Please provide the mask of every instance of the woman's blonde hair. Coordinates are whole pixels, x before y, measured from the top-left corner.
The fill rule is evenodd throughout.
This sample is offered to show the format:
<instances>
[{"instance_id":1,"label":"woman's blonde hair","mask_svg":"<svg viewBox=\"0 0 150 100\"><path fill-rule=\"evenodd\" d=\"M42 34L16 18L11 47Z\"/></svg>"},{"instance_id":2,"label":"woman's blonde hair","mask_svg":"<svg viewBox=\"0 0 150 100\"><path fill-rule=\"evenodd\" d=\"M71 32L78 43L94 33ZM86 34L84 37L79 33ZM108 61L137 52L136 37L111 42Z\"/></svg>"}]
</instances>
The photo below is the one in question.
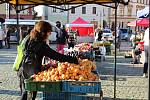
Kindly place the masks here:
<instances>
[{"instance_id":1,"label":"woman's blonde hair","mask_svg":"<svg viewBox=\"0 0 150 100\"><path fill-rule=\"evenodd\" d=\"M40 21L36 23L34 27L30 33L30 40L36 40L36 39L44 41L48 38L48 34L46 33L51 32L52 28L51 24L45 21Z\"/></svg>"}]
</instances>

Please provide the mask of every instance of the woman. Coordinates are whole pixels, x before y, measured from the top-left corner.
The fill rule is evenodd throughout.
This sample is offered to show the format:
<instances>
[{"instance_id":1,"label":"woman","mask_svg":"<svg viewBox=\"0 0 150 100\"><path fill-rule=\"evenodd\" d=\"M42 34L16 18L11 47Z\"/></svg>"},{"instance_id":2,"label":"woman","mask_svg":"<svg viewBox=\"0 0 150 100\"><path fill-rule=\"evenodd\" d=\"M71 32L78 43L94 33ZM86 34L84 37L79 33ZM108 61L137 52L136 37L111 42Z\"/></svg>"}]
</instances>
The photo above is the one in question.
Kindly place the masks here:
<instances>
[{"instance_id":1,"label":"woman","mask_svg":"<svg viewBox=\"0 0 150 100\"><path fill-rule=\"evenodd\" d=\"M43 65L41 65L43 57L45 56L58 61L63 62L78 63L78 62L77 58L69 56L64 55L56 52L57 51L52 50L46 42L47 41L49 36L51 33L52 26L47 22L43 21L41 21L39 22L35 25L33 29L30 33L29 35L29 39L28 39L26 44L25 42L25 50L26 48L28 55L29 53L29 56L33 54L33 52L36 56L36 59L34 64L33 66L35 67L31 67L31 65L27 63L27 64L22 65L20 69L18 70L23 73L21 73L23 81L22 82L23 87L24 85L24 80L30 77L31 75L36 74L41 71L41 66ZM27 100L27 91L24 90L24 86L23 88L23 92L22 95L21 100ZM32 100L35 100L37 92L35 92L37 91L33 92L33 95ZM26 61L25 59L24 61ZM27 71L29 72L26 72Z\"/></svg>"},{"instance_id":2,"label":"woman","mask_svg":"<svg viewBox=\"0 0 150 100\"><path fill-rule=\"evenodd\" d=\"M149 29L148 27L145 31L144 36L144 46L145 58L143 72L143 77L146 77L147 79L148 75L148 69L149 55Z\"/></svg>"}]
</instances>

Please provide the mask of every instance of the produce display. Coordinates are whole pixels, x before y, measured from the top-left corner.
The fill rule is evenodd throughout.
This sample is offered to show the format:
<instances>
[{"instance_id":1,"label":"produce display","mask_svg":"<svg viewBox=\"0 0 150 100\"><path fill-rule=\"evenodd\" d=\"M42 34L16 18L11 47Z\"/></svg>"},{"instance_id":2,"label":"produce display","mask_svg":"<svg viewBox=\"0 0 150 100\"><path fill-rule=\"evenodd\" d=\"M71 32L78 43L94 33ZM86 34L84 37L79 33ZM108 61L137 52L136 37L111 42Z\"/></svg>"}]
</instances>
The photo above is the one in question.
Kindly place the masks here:
<instances>
[{"instance_id":1,"label":"produce display","mask_svg":"<svg viewBox=\"0 0 150 100\"><path fill-rule=\"evenodd\" d=\"M75 45L74 49L75 51L86 52L90 50L91 50L92 46L90 43L80 43L82 44Z\"/></svg>"},{"instance_id":2,"label":"produce display","mask_svg":"<svg viewBox=\"0 0 150 100\"><path fill-rule=\"evenodd\" d=\"M93 51L92 52L93 49L91 44L89 43L80 43L82 44L75 45L75 47L71 50L70 50L65 54L67 55L77 57L83 59L88 59L92 61L94 60Z\"/></svg>"},{"instance_id":3,"label":"produce display","mask_svg":"<svg viewBox=\"0 0 150 100\"><path fill-rule=\"evenodd\" d=\"M93 45L94 49L95 48L99 46L111 46L111 43L109 42L105 42L99 41L101 42L94 42Z\"/></svg>"},{"instance_id":4,"label":"produce display","mask_svg":"<svg viewBox=\"0 0 150 100\"><path fill-rule=\"evenodd\" d=\"M38 73L37 76L35 73L32 77L34 82L35 81L54 81L67 80L82 81L94 81L99 79L97 75L91 72L95 70L96 70L96 66L95 63L87 59L82 59L84 60L79 60L79 64L74 64L66 62L60 63L59 62L57 67L50 67L49 69Z\"/></svg>"}]
</instances>

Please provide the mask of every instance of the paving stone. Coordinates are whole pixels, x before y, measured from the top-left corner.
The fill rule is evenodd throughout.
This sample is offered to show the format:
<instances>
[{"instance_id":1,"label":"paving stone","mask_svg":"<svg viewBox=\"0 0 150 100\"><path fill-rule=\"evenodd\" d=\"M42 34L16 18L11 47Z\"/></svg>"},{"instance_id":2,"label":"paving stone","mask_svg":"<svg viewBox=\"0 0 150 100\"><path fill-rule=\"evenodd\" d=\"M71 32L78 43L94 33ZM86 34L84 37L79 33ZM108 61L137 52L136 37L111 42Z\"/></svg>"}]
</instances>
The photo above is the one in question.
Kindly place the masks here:
<instances>
[{"instance_id":1,"label":"paving stone","mask_svg":"<svg viewBox=\"0 0 150 100\"><path fill-rule=\"evenodd\" d=\"M143 64L136 64L133 66L130 62L131 59L126 59L122 56L117 56L117 73L116 92L116 98L119 98L116 100L147 100L148 95L147 93L148 83L148 79L142 77L143 68ZM20 98L19 82L15 72L12 70L12 66L15 59L16 54L17 54L16 50L16 46L12 46L12 48L10 49L0 49L0 82L3 82L1 83L0 84L0 100L19 100ZM113 100L114 94L114 70L114 56L107 56L106 59L106 61L101 62L97 62L98 71L99 71L101 77L102 87L104 100ZM40 100L40 93L39 93L36 100Z\"/></svg>"}]
</instances>

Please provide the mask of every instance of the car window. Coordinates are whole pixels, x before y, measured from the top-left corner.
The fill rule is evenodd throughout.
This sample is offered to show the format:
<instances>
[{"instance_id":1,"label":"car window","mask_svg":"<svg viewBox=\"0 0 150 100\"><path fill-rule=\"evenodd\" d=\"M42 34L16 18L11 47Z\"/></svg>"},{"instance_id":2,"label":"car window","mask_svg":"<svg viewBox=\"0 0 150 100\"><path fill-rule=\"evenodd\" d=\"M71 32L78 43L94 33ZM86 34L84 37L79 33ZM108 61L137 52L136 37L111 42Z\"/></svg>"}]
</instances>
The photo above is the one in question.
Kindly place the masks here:
<instances>
[{"instance_id":1,"label":"car window","mask_svg":"<svg viewBox=\"0 0 150 100\"><path fill-rule=\"evenodd\" d=\"M111 33L111 31L109 30L103 30L103 33Z\"/></svg>"},{"instance_id":2,"label":"car window","mask_svg":"<svg viewBox=\"0 0 150 100\"><path fill-rule=\"evenodd\" d=\"M127 29L120 29L122 33L127 33Z\"/></svg>"}]
</instances>

